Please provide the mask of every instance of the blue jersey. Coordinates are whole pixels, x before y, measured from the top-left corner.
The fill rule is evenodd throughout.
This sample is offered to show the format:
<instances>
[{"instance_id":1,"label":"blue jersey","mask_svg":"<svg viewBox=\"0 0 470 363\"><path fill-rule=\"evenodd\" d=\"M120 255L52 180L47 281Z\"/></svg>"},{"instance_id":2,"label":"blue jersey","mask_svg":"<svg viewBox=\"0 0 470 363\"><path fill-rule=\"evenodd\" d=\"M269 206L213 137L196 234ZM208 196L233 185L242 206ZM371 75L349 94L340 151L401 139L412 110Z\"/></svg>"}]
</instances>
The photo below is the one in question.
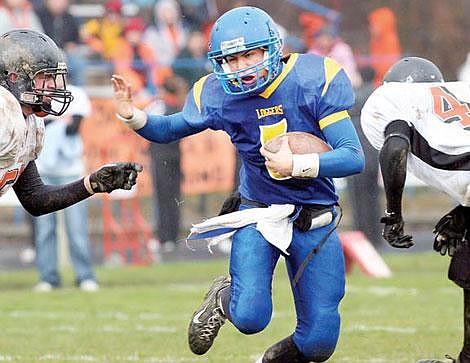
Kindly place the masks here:
<instances>
[{"instance_id":1,"label":"blue jersey","mask_svg":"<svg viewBox=\"0 0 470 363\"><path fill-rule=\"evenodd\" d=\"M279 203L308 204L334 204L338 199L332 179L325 177L306 179L282 178L267 170L264 159L259 152L261 145L272 138L290 131L305 131L326 140L322 130L331 124L349 117L346 110L354 104L354 97L351 85L345 73L337 63L330 59L310 54L301 55L293 54L289 58L280 75L258 95L232 96L225 93L216 77L212 74L201 79L195 84L187 99L183 112L184 119L192 126L222 130L228 133L243 162L240 178L240 192L246 198L268 204Z\"/></svg>"},{"instance_id":2,"label":"blue jersey","mask_svg":"<svg viewBox=\"0 0 470 363\"><path fill-rule=\"evenodd\" d=\"M284 65L282 72L260 93L249 95L227 95L213 73L198 80L188 95L182 112L168 116L148 115L146 126L136 131L142 136L153 142L169 142L201 131L208 128L215 130L223 130L228 133L242 160L239 189L243 197L266 204L316 204L331 205L336 203L338 199L332 179L336 177L344 177L361 171L364 163L362 148L347 111L354 104L354 96L351 84L343 69L332 59L311 54L292 54ZM261 145L273 138L291 131L300 131L312 133L329 143L333 150L320 155L319 173L317 178L307 179L296 179L277 175L266 168L264 158L260 153Z\"/></svg>"}]
</instances>

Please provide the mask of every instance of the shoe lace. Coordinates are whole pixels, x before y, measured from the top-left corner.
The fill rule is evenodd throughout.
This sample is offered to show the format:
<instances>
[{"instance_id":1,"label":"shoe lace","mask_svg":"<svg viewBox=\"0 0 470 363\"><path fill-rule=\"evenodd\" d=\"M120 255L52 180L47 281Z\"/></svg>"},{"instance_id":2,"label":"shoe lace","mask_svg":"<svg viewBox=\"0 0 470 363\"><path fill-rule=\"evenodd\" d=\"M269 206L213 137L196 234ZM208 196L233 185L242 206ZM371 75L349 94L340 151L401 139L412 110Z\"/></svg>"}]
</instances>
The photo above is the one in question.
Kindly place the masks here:
<instances>
[{"instance_id":1,"label":"shoe lace","mask_svg":"<svg viewBox=\"0 0 470 363\"><path fill-rule=\"evenodd\" d=\"M220 308L217 307L213 309L212 314L207 320L207 322L202 328L199 335L200 339L207 341L211 341L217 334L220 327L224 324L226 319L221 313Z\"/></svg>"}]
</instances>

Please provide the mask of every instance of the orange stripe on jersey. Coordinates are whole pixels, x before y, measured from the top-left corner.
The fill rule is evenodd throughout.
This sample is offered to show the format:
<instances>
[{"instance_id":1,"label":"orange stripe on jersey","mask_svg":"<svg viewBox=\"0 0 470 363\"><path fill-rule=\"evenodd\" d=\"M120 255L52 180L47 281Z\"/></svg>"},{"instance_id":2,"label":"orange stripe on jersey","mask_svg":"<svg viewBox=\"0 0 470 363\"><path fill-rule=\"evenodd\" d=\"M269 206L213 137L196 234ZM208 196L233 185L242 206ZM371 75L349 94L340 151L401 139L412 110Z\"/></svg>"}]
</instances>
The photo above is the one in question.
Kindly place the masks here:
<instances>
[{"instance_id":1,"label":"orange stripe on jersey","mask_svg":"<svg viewBox=\"0 0 470 363\"><path fill-rule=\"evenodd\" d=\"M331 82L339 71L341 70L341 66L337 62L332 59L328 57L325 57L324 60L325 82L325 83L321 96L325 95L328 89Z\"/></svg>"},{"instance_id":2,"label":"orange stripe on jersey","mask_svg":"<svg viewBox=\"0 0 470 363\"><path fill-rule=\"evenodd\" d=\"M198 80L194 85L193 88L193 95L195 103L198 109L199 113L201 113L201 99L202 89L204 84L206 80L209 75L206 75Z\"/></svg>"},{"instance_id":3,"label":"orange stripe on jersey","mask_svg":"<svg viewBox=\"0 0 470 363\"><path fill-rule=\"evenodd\" d=\"M259 95L264 98L266 99L270 97L270 96L277 88L282 81L284 79L294 66L300 54L296 53L292 53L294 54L291 54L286 65L278 77L276 77L272 83L261 93Z\"/></svg>"},{"instance_id":4,"label":"orange stripe on jersey","mask_svg":"<svg viewBox=\"0 0 470 363\"><path fill-rule=\"evenodd\" d=\"M16 180L18 176L20 173L18 169L14 169L6 172L0 180L0 192L6 185L13 184Z\"/></svg>"},{"instance_id":5,"label":"orange stripe on jersey","mask_svg":"<svg viewBox=\"0 0 470 363\"><path fill-rule=\"evenodd\" d=\"M319 120L319 125L322 130L329 125L330 125L336 122L350 117L347 111L345 109L344 111L340 111L329 115Z\"/></svg>"}]
</instances>

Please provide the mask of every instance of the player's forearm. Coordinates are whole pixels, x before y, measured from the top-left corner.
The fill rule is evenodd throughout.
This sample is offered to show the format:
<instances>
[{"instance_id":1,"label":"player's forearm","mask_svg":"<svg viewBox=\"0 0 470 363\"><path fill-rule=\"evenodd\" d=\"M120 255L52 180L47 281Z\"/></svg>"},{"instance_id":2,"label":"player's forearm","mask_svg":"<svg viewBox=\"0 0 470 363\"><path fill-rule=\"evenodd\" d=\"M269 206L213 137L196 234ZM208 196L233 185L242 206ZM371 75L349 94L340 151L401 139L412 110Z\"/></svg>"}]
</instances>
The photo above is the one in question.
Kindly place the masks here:
<instances>
[{"instance_id":1,"label":"player's forearm","mask_svg":"<svg viewBox=\"0 0 470 363\"><path fill-rule=\"evenodd\" d=\"M147 115L147 121L144 127L136 130L138 134L150 141L160 143L168 143L196 133L202 131L186 122L181 113L175 113L175 114L166 116L162 115Z\"/></svg>"},{"instance_id":2,"label":"player's forearm","mask_svg":"<svg viewBox=\"0 0 470 363\"><path fill-rule=\"evenodd\" d=\"M360 142L350 119L346 119L326 127L323 131L328 142L334 149L329 152L320 154L319 163L319 176L324 177L334 177L332 178L344 177L359 173L364 169L364 156Z\"/></svg>"},{"instance_id":3,"label":"player's forearm","mask_svg":"<svg viewBox=\"0 0 470 363\"><path fill-rule=\"evenodd\" d=\"M78 180L69 184L57 186L49 185L45 185L42 181L38 173L34 162L30 162L16 183L13 188L22 206L32 215L37 216L53 212L70 206L93 195L86 190L83 179Z\"/></svg>"},{"instance_id":4,"label":"player's forearm","mask_svg":"<svg viewBox=\"0 0 470 363\"><path fill-rule=\"evenodd\" d=\"M399 120L395 120L388 125L384 133L385 140L379 154L379 162L383 180L388 212L401 215L402 209L402 196L406 179L407 167L407 160L410 144L409 134L410 130L408 125L405 121Z\"/></svg>"},{"instance_id":5,"label":"player's forearm","mask_svg":"<svg viewBox=\"0 0 470 363\"><path fill-rule=\"evenodd\" d=\"M181 112L170 115L150 115L134 107L134 114L132 118L127 119L119 115L117 116L140 135L150 141L158 143L169 143L180 139L186 136L194 134L202 130L193 126L186 122Z\"/></svg>"},{"instance_id":6,"label":"player's forearm","mask_svg":"<svg viewBox=\"0 0 470 363\"><path fill-rule=\"evenodd\" d=\"M406 171L408 148L408 143L403 139L399 137L390 137L384 144L379 154L380 166L383 179L385 193L387 204L387 211L400 214L402 209L401 204L406 177Z\"/></svg>"}]
</instances>

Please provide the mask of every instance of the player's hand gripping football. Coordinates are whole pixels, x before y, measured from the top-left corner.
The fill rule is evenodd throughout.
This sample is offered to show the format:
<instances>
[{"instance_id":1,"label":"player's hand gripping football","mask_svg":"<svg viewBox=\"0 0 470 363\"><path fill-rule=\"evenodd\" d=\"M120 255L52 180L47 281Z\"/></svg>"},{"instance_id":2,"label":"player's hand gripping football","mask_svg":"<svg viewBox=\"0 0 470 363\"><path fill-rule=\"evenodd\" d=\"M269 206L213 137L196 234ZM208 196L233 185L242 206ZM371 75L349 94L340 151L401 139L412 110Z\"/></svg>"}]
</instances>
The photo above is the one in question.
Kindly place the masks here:
<instances>
[{"instance_id":1,"label":"player's hand gripping football","mask_svg":"<svg viewBox=\"0 0 470 363\"><path fill-rule=\"evenodd\" d=\"M114 98L115 103L117 112L120 116L124 118L129 119L133 117L133 105L131 87L129 82L128 82L122 77L118 75L112 75L111 81L113 86Z\"/></svg>"},{"instance_id":2,"label":"player's hand gripping football","mask_svg":"<svg viewBox=\"0 0 470 363\"><path fill-rule=\"evenodd\" d=\"M138 173L142 171L143 169L142 165L132 162L121 162L123 163L106 164L98 170L89 175L89 185L94 193L98 193L105 192L109 193L117 189L121 189L130 190L136 183Z\"/></svg>"},{"instance_id":3,"label":"player's hand gripping football","mask_svg":"<svg viewBox=\"0 0 470 363\"><path fill-rule=\"evenodd\" d=\"M288 138L284 137L281 144L280 149L274 153L267 150L263 146L260 150L261 155L266 159L265 163L266 167L275 172L283 176L291 176L293 168L293 160L291 148L290 149Z\"/></svg>"},{"instance_id":4,"label":"player's hand gripping football","mask_svg":"<svg viewBox=\"0 0 470 363\"><path fill-rule=\"evenodd\" d=\"M453 256L456 250L466 241L467 235L467 231L470 227L468 224L470 223L469 212L470 208L461 206L458 206L445 215L439 220L434 228L433 232L435 235L433 249L443 255L448 254L449 256Z\"/></svg>"},{"instance_id":5,"label":"player's hand gripping football","mask_svg":"<svg viewBox=\"0 0 470 363\"><path fill-rule=\"evenodd\" d=\"M380 222L385 224L384 229L382 235L385 240L393 247L398 248L408 248L413 247L414 243L411 235L404 235L404 222L402 216L395 213L386 212L386 215L381 218Z\"/></svg>"}]
</instances>

